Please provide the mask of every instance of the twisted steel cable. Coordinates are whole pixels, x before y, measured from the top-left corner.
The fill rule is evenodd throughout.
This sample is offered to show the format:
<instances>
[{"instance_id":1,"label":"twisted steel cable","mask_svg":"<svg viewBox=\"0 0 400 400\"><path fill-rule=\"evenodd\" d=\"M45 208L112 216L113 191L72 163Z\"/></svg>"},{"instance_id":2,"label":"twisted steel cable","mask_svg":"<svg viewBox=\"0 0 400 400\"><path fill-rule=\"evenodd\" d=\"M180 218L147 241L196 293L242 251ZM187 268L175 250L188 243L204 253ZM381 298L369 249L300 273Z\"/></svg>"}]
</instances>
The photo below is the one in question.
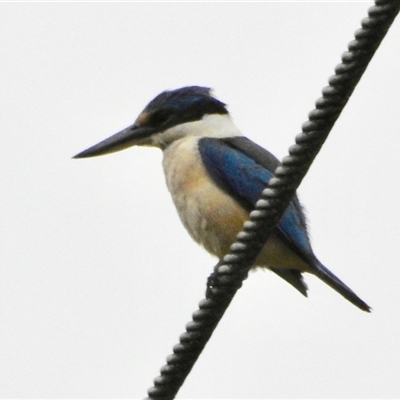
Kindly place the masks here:
<instances>
[{"instance_id":1,"label":"twisted steel cable","mask_svg":"<svg viewBox=\"0 0 400 400\"><path fill-rule=\"evenodd\" d=\"M309 113L309 120L302 125L302 132L296 136L296 144L290 147L289 156L285 157L256 204L256 208L250 214L249 221L245 222L243 229L237 236L237 241L230 247L230 251L216 266L208 281L206 296L199 304L199 309L192 314L193 320L186 325L186 331L180 336L178 344L174 346L173 353L167 357L167 364L160 369L161 375L155 378L153 387L148 390L149 399L160 400L173 399L186 378L231 301L236 291L240 288L259 252L294 195L296 190L323 144L378 47L400 9L400 0L376 0L374 5L368 11L368 17L362 20L362 28L355 31L355 39L349 43L348 50L342 54L342 63L336 66L334 75L329 78L329 85L322 90L322 97L316 101L316 108Z\"/></svg>"}]
</instances>

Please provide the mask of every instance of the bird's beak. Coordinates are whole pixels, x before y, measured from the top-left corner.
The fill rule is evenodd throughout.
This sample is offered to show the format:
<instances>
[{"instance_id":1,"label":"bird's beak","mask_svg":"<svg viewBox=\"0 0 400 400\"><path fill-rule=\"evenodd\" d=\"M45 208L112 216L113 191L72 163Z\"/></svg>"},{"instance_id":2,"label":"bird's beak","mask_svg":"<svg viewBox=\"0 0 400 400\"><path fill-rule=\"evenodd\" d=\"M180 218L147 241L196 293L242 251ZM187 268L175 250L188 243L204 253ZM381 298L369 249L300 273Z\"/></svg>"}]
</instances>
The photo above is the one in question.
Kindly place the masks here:
<instances>
[{"instance_id":1,"label":"bird's beak","mask_svg":"<svg viewBox=\"0 0 400 400\"><path fill-rule=\"evenodd\" d=\"M150 127L141 127L134 124L121 131L95 145L89 148L74 156L73 158L85 158L103 155L119 151L132 146L140 144L144 144L146 138L148 138L157 131Z\"/></svg>"}]
</instances>

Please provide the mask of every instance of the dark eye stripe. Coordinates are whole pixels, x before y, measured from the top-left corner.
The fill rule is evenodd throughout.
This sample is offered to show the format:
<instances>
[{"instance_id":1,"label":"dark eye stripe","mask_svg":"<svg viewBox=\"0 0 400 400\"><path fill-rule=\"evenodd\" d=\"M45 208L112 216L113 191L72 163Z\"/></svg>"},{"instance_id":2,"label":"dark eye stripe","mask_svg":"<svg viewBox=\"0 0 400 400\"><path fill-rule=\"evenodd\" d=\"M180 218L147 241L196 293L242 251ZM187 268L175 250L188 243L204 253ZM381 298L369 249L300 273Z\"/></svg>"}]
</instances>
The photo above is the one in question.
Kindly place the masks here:
<instances>
[{"instance_id":1,"label":"dark eye stripe","mask_svg":"<svg viewBox=\"0 0 400 400\"><path fill-rule=\"evenodd\" d=\"M153 125L160 125L164 123L170 118L171 114L172 113L166 110L159 110L161 111L157 111L152 114L149 119L148 124Z\"/></svg>"}]
</instances>

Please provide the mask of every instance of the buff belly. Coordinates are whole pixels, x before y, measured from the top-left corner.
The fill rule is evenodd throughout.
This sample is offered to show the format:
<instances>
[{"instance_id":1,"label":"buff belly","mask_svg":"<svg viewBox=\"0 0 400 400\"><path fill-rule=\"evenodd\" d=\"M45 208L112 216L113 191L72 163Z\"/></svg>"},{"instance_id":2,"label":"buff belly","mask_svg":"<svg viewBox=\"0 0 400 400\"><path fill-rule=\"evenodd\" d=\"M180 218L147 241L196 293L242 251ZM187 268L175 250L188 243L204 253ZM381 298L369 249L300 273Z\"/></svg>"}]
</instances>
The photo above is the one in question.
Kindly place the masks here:
<instances>
[{"instance_id":1,"label":"buff belly","mask_svg":"<svg viewBox=\"0 0 400 400\"><path fill-rule=\"evenodd\" d=\"M197 148L197 137L189 137L176 142L164 151L164 158L163 163L168 187L181 220L183 224L193 239L204 247L208 252L221 258L229 252L230 245L235 241L237 234L241 231L243 224L248 218L248 212L214 183L203 166ZM297 268L301 270L307 270L308 266L277 239L275 235L272 235L258 257L254 266L281 268Z\"/></svg>"}]
</instances>

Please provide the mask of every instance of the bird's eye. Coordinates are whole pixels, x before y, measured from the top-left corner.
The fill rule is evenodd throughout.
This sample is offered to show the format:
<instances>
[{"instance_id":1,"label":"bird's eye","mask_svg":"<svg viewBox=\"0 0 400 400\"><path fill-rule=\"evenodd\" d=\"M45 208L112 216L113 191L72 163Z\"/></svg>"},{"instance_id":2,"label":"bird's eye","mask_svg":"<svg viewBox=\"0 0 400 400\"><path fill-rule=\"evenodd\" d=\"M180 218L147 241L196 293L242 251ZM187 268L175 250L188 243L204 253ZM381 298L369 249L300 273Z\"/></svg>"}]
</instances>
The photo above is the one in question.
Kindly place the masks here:
<instances>
[{"instance_id":1,"label":"bird's eye","mask_svg":"<svg viewBox=\"0 0 400 400\"><path fill-rule=\"evenodd\" d=\"M170 118L171 114L169 111L165 110L159 110L161 111L157 111L152 114L149 120L149 124L154 125L160 125L164 123Z\"/></svg>"}]
</instances>

